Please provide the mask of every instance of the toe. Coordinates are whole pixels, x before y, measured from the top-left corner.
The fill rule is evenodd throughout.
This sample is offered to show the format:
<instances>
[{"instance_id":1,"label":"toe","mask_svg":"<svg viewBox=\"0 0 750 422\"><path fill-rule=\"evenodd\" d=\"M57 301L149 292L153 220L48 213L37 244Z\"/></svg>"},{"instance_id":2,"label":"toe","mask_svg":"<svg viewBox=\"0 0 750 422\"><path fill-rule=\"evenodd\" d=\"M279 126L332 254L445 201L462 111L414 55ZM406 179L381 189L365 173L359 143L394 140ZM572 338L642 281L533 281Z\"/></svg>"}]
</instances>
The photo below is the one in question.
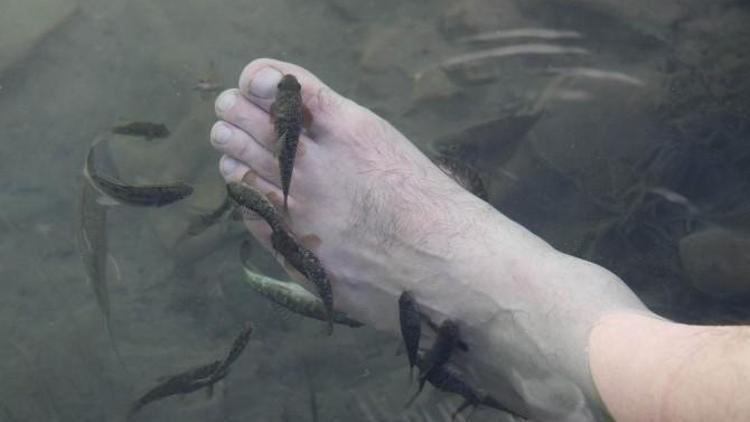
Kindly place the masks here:
<instances>
[{"instance_id":1,"label":"toe","mask_svg":"<svg viewBox=\"0 0 750 422\"><path fill-rule=\"evenodd\" d=\"M225 155L220 159L219 166L221 174L227 183L234 182L242 182L254 188L265 195L273 204L281 207L283 195L282 190L276 185L259 175L254 169L239 161L231 157ZM294 200L290 194L288 200L288 204L289 208L293 208Z\"/></svg>"},{"instance_id":2,"label":"toe","mask_svg":"<svg viewBox=\"0 0 750 422\"><path fill-rule=\"evenodd\" d=\"M251 169L247 165L224 154L219 161L219 169L222 176L227 183L241 181L244 176Z\"/></svg>"},{"instance_id":3,"label":"toe","mask_svg":"<svg viewBox=\"0 0 750 422\"><path fill-rule=\"evenodd\" d=\"M307 70L297 65L276 60L263 58L255 60L246 66L241 74L239 83L240 91L246 98L267 112L270 111L271 105L274 101L277 90L276 86L284 74L293 74L301 84L303 102L312 116L311 124L309 129L312 134L323 132L331 125L346 117L351 110L359 106L339 95Z\"/></svg>"},{"instance_id":4,"label":"toe","mask_svg":"<svg viewBox=\"0 0 750 422\"><path fill-rule=\"evenodd\" d=\"M215 105L216 114L220 119L224 120L241 129L254 139L268 151L274 151L276 138L271 120L269 114L242 96L236 89L224 91L217 99Z\"/></svg>"},{"instance_id":5,"label":"toe","mask_svg":"<svg viewBox=\"0 0 750 422\"><path fill-rule=\"evenodd\" d=\"M213 146L218 150L228 156L250 167L262 177L280 187L280 180L278 164L274 156L253 137L243 130L227 122L219 121L212 127L210 136Z\"/></svg>"}]
</instances>

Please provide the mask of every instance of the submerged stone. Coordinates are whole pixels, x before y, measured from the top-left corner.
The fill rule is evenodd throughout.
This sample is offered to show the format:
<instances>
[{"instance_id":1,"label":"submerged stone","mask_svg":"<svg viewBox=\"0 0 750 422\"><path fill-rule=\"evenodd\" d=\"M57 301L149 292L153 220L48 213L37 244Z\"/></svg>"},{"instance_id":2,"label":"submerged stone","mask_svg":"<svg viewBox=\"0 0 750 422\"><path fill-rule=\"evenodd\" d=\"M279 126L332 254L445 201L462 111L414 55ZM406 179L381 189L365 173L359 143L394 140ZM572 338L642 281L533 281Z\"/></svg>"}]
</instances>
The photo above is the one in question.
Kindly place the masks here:
<instances>
[{"instance_id":1,"label":"submerged stone","mask_svg":"<svg viewBox=\"0 0 750 422\"><path fill-rule=\"evenodd\" d=\"M681 239L679 243L679 250L683 268L695 288L708 295L719 298L736 298L750 296L750 236L723 228L716 227L700 231L689 235Z\"/></svg>"}]
</instances>

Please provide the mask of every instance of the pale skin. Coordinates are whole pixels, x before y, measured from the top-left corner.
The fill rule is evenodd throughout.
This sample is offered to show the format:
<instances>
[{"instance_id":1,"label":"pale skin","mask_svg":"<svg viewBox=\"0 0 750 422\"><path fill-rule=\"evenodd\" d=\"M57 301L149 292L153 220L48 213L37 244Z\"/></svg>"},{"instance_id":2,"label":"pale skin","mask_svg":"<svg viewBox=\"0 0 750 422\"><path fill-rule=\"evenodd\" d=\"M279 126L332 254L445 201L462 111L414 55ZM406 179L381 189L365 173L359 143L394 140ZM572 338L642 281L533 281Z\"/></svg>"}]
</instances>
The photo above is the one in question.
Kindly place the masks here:
<instances>
[{"instance_id":1,"label":"pale skin","mask_svg":"<svg viewBox=\"0 0 750 422\"><path fill-rule=\"evenodd\" d=\"M661 421L750 420L750 330L742 328L688 326L669 322L649 313L616 276L592 264L564 255L459 186L439 170L402 134L370 111L341 96L303 68L277 60L259 59L247 65L240 75L239 88L222 93L215 103L219 120L211 130L211 142L223 155L219 168L226 181L242 181L279 203L281 192L275 137L269 114L278 81L286 72L295 75L301 84L303 100L313 121L301 137L288 200L289 228L313 250L329 272L335 295L335 307L378 329L398 335L396 304L401 291L411 289L431 319L449 317L461 322L462 338L474 349L464 365L482 372L485 389L508 392L506 380L514 374L533 381L537 364L547 366L542 373L556 374L576 385L592 404L602 401L613 418L619 421ZM245 222L252 234L269 248L270 228L261 220L249 219ZM524 402L530 393L509 382ZM517 403L515 409L522 413L532 407ZM291 275L304 284L299 274Z\"/></svg>"}]
</instances>

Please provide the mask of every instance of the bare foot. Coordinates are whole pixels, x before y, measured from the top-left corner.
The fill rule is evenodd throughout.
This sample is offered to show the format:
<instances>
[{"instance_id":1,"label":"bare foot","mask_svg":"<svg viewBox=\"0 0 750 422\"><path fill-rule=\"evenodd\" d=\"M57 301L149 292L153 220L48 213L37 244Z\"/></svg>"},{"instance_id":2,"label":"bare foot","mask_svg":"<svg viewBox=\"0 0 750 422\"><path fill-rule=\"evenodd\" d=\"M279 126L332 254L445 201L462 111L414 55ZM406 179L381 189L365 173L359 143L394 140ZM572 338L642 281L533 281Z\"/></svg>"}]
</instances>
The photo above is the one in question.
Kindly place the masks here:
<instances>
[{"instance_id":1,"label":"bare foot","mask_svg":"<svg viewBox=\"0 0 750 422\"><path fill-rule=\"evenodd\" d=\"M219 167L228 181L245 180L276 202L282 197L277 160L274 156L277 142L269 112L282 73L295 74L302 86L303 100L313 117L311 126L301 138L289 198L290 227L298 237L317 240L312 247L332 275L337 306L381 328L395 330L395 308L398 295L405 289L428 290L440 273L447 271L455 258L473 248L469 237L481 231L482 217L494 211L485 203L464 190L442 172L395 128L368 110L337 94L307 71L291 64L261 58L247 66L240 77L240 89L224 92L217 101L217 114L223 120L216 123L211 133L213 145L225 154ZM260 240L268 240L270 231L263 221L250 220L247 225Z\"/></svg>"},{"instance_id":2,"label":"bare foot","mask_svg":"<svg viewBox=\"0 0 750 422\"><path fill-rule=\"evenodd\" d=\"M337 94L305 69L280 61L259 58L248 65L241 74L238 90L225 91L216 101L216 112L220 119L211 130L212 145L225 154L219 165L226 181L245 181L279 204L282 196L274 132L269 113L282 74L294 74L301 84L303 101L313 117L311 126L301 137L288 201L290 229L314 251L332 277L335 307L374 327L396 333L398 329L397 298L403 290L411 290L421 306L436 323L449 316L460 323L462 336L472 349L465 362L487 379L484 386L516 402L516 409L524 409L528 401L547 414L565 407L555 414L582 415L595 395L585 352L589 330L602 314L619 307L640 307L640 303L614 275L594 265L563 255L465 190L448 177L397 130L370 111ZM262 219L245 221L254 236L269 245L270 230ZM570 284L576 283L576 292L571 295Z\"/></svg>"}]
</instances>

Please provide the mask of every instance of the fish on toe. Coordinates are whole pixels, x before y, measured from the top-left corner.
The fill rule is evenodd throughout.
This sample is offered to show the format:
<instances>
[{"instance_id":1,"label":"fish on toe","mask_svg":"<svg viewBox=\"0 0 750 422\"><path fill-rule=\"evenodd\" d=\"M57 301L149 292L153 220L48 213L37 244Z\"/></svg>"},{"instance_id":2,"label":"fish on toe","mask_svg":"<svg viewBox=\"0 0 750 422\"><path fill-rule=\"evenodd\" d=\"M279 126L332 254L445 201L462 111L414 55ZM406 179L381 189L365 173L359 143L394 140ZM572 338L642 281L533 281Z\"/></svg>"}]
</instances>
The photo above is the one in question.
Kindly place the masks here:
<instances>
[{"instance_id":1,"label":"fish on toe","mask_svg":"<svg viewBox=\"0 0 750 422\"><path fill-rule=\"evenodd\" d=\"M232 182L227 185L228 195L243 207L255 212L263 218L272 229L271 242L273 249L280 253L291 266L316 286L320 297L325 307L326 315L326 320L328 324L328 335L333 333L334 312L333 293L330 281L322 264L315 254L300 243L286 228L281 216L271 202L256 190L236 182Z\"/></svg>"},{"instance_id":2,"label":"fish on toe","mask_svg":"<svg viewBox=\"0 0 750 422\"><path fill-rule=\"evenodd\" d=\"M271 107L271 115L278 144L278 161L284 201L284 209L287 210L287 202L299 139L302 129L304 117L304 108L301 93L301 86L294 75L285 74L277 86L277 92L275 100Z\"/></svg>"}]
</instances>

